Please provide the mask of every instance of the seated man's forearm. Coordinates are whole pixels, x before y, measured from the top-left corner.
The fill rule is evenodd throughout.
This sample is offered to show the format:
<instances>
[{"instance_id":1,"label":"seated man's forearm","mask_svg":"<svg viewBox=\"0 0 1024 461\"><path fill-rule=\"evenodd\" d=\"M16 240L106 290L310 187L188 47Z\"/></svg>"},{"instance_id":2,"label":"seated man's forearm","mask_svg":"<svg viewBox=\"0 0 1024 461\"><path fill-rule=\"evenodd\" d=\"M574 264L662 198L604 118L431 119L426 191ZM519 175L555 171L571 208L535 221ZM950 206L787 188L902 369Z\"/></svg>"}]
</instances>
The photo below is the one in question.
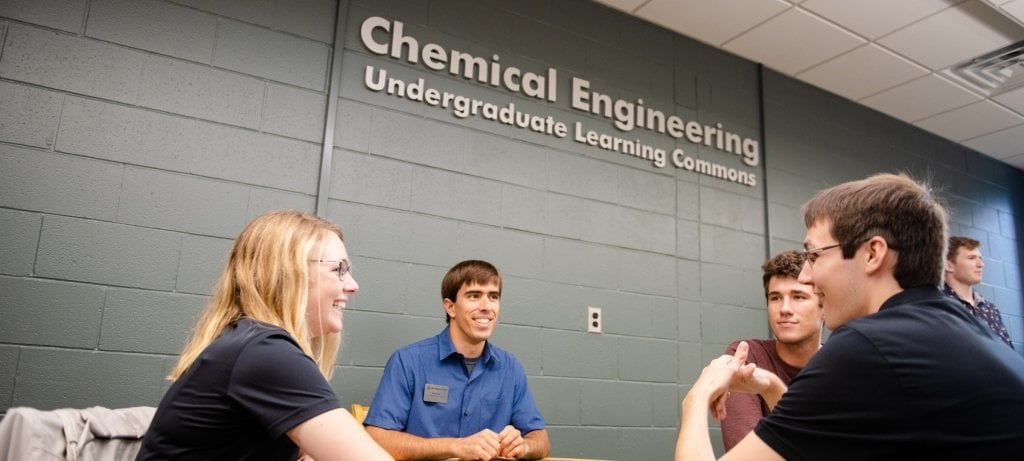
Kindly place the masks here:
<instances>
[{"instance_id":1,"label":"seated man's forearm","mask_svg":"<svg viewBox=\"0 0 1024 461\"><path fill-rule=\"evenodd\" d=\"M526 452L519 458L526 459L539 459L547 457L550 451L550 440L546 429L539 429L527 433L523 438L526 444Z\"/></svg>"},{"instance_id":2,"label":"seated man's forearm","mask_svg":"<svg viewBox=\"0 0 1024 461\"><path fill-rule=\"evenodd\" d=\"M773 410L776 405L788 389L788 387L776 374L768 373L769 384L768 388L758 393L765 402L770 411Z\"/></svg>"},{"instance_id":3,"label":"seated man's forearm","mask_svg":"<svg viewBox=\"0 0 1024 461\"><path fill-rule=\"evenodd\" d=\"M674 461L692 461L696 460L705 461L715 459L713 450L710 440L710 435L708 425L708 418L710 398L697 391L691 390L684 399L681 406L681 426L676 446Z\"/></svg>"}]
</instances>

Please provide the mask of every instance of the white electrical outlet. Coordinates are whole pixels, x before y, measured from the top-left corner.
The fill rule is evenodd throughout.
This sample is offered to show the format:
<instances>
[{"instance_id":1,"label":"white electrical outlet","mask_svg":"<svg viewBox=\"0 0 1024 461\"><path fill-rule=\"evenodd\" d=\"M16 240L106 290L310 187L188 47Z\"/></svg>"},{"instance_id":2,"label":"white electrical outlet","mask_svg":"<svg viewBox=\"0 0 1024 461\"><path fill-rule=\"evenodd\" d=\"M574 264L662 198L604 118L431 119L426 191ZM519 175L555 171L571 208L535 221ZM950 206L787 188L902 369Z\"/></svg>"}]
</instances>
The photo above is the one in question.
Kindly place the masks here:
<instances>
[{"instance_id":1,"label":"white electrical outlet","mask_svg":"<svg viewBox=\"0 0 1024 461\"><path fill-rule=\"evenodd\" d=\"M587 333L602 333L602 325L603 321L601 309L600 307L588 307L586 320L587 322Z\"/></svg>"}]
</instances>

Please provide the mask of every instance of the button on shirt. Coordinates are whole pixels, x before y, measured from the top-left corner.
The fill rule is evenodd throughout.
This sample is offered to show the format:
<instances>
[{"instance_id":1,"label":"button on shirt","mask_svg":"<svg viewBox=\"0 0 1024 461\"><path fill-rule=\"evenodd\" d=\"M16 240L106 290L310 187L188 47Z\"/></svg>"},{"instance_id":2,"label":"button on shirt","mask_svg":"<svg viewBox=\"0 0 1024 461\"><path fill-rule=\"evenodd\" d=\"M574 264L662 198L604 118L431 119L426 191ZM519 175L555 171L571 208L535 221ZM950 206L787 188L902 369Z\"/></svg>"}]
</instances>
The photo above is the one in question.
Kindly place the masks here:
<instances>
[{"instance_id":1,"label":"button on shirt","mask_svg":"<svg viewBox=\"0 0 1024 461\"><path fill-rule=\"evenodd\" d=\"M546 426L529 390L525 373L519 361L511 354L488 342L471 374L467 374L463 356L456 351L447 327L437 335L403 347L394 352L388 361L364 424L405 432L423 437L467 437L487 428L497 433L510 424L524 434ZM429 383L436 392L437 386L447 387L446 402L437 402L437 395L425 400L424 391Z\"/></svg>"},{"instance_id":2,"label":"button on shirt","mask_svg":"<svg viewBox=\"0 0 1024 461\"><path fill-rule=\"evenodd\" d=\"M1000 312L997 306L989 301L976 291L972 290L974 301L974 305L961 298L949 285L944 283L943 290L944 294L959 301L973 314L980 319L987 323L993 332L1012 348L1013 346L1008 331L1001 318Z\"/></svg>"}]
</instances>

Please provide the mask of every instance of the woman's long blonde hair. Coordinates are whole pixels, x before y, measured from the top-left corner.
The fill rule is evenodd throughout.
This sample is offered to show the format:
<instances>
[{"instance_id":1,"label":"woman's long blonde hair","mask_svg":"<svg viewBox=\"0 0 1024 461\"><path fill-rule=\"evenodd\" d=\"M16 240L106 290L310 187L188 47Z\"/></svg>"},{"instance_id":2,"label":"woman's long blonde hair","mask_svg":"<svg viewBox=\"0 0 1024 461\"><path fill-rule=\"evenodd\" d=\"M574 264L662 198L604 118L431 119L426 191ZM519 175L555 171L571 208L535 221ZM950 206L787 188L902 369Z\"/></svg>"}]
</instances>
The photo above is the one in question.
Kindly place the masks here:
<instances>
[{"instance_id":1,"label":"woman's long blonde hair","mask_svg":"<svg viewBox=\"0 0 1024 461\"><path fill-rule=\"evenodd\" d=\"M328 379L332 376L341 334L311 335L306 320L310 260L317 259L329 234L334 233L344 241L341 229L318 216L289 210L268 212L253 220L239 235L210 300L169 379L175 380L185 373L204 349L212 343L225 329L243 316L280 327L289 333L298 343L306 354L313 358L323 375Z\"/></svg>"}]
</instances>

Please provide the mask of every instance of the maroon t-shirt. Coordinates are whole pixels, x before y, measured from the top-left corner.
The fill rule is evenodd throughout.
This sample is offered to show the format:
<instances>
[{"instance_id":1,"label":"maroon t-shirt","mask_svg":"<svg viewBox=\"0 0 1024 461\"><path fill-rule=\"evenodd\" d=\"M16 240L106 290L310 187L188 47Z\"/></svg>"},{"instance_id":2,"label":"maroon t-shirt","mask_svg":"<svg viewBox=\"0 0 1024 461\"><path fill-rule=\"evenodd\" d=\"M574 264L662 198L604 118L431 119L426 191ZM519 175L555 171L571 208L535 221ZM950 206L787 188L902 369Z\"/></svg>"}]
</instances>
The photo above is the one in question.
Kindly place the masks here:
<instances>
[{"instance_id":1,"label":"maroon t-shirt","mask_svg":"<svg viewBox=\"0 0 1024 461\"><path fill-rule=\"evenodd\" d=\"M721 430L725 449L729 450L753 430L760 419L770 413L768 406L759 395L735 392L731 392L726 402L726 418L721 421ZM775 345L775 340L750 339L745 340L749 344L748 363L754 363L760 368L773 372L788 386L801 369L786 364L778 354ZM733 355L741 340L733 341L727 348L726 354Z\"/></svg>"}]
</instances>

